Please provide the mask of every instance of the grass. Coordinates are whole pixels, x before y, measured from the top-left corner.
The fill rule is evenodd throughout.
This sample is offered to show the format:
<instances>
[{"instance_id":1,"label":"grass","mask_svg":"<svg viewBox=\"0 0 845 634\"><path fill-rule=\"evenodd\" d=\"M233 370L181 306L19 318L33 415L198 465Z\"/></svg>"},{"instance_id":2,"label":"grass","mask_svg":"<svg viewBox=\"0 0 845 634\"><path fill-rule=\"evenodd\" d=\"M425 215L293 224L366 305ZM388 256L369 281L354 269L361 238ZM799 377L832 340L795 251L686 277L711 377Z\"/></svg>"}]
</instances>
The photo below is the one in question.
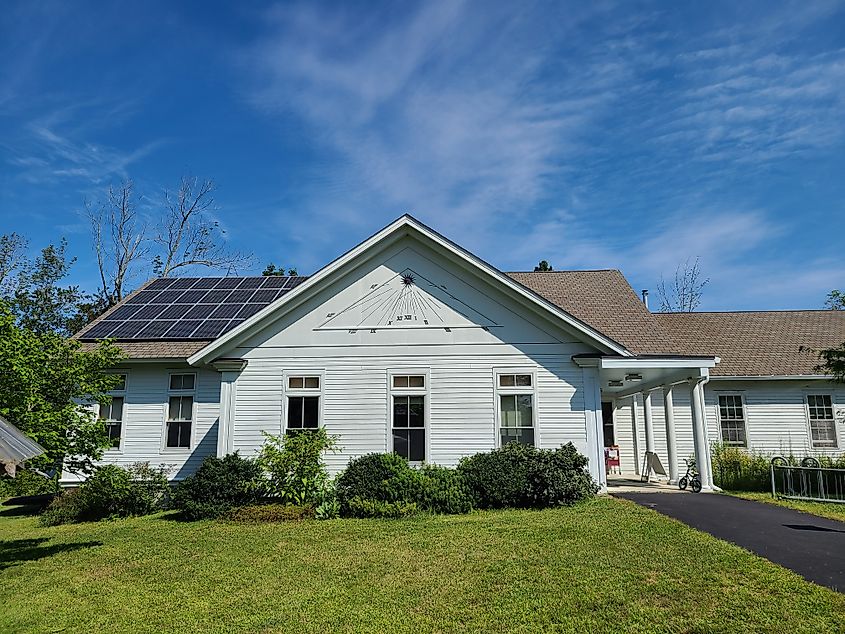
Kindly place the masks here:
<instances>
[{"instance_id":1,"label":"grass","mask_svg":"<svg viewBox=\"0 0 845 634\"><path fill-rule=\"evenodd\" d=\"M17 632L545 632L842 632L845 596L807 582L795 574L737 548L627 501L600 498L569 508L540 511L504 511L396 520L340 520L248 525L214 522L183 523L161 516L50 528L39 528L36 519L5 510L0 518L0 632Z\"/></svg>"},{"instance_id":2,"label":"grass","mask_svg":"<svg viewBox=\"0 0 845 634\"><path fill-rule=\"evenodd\" d=\"M818 516L824 517L845 522L845 504L837 503L825 503L793 500L787 499L773 498L770 493L750 492L730 492L726 491L727 494L746 499L769 503L793 509Z\"/></svg>"}]
</instances>

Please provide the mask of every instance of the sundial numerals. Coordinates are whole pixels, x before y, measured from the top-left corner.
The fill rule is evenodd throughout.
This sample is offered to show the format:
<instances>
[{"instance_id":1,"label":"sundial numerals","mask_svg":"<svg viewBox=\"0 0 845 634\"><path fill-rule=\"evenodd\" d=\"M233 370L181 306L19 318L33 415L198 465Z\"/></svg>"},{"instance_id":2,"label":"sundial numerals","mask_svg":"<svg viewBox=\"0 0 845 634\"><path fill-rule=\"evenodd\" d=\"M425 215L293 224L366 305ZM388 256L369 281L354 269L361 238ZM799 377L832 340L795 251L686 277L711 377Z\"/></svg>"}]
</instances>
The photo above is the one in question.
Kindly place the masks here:
<instances>
[{"instance_id":1,"label":"sundial numerals","mask_svg":"<svg viewBox=\"0 0 845 634\"><path fill-rule=\"evenodd\" d=\"M411 315L405 314L407 315L397 315L395 320L398 321L417 321L417 317L415 315Z\"/></svg>"}]
</instances>

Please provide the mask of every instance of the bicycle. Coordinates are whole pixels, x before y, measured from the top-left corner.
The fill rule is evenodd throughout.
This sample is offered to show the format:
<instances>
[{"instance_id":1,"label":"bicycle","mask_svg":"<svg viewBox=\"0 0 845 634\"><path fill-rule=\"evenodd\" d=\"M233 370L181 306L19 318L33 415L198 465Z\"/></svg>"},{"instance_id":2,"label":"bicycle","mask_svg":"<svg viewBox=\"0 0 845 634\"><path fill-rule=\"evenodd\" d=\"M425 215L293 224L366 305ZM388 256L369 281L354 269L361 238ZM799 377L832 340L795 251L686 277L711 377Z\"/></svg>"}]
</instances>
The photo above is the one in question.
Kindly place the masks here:
<instances>
[{"instance_id":1,"label":"bicycle","mask_svg":"<svg viewBox=\"0 0 845 634\"><path fill-rule=\"evenodd\" d=\"M693 492L696 493L700 492L702 487L700 476L695 467L695 460L683 459L687 466L686 473L678 480L678 485L681 490L685 490L688 485Z\"/></svg>"}]
</instances>

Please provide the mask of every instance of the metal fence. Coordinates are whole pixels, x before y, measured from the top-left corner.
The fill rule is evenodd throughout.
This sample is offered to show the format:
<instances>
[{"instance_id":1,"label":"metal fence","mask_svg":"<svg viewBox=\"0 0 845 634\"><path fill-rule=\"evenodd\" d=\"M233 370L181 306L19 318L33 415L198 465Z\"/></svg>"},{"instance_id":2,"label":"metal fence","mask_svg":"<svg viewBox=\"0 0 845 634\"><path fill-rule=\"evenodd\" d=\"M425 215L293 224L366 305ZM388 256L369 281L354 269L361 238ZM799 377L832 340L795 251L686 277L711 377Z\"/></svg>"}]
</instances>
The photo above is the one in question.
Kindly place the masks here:
<instances>
[{"instance_id":1,"label":"metal fence","mask_svg":"<svg viewBox=\"0 0 845 634\"><path fill-rule=\"evenodd\" d=\"M814 458L806 458L802 461L800 466L790 465L785 458L776 455L771 461L771 474L772 496L777 497L808 501L845 503L845 469L821 468L819 461Z\"/></svg>"}]
</instances>

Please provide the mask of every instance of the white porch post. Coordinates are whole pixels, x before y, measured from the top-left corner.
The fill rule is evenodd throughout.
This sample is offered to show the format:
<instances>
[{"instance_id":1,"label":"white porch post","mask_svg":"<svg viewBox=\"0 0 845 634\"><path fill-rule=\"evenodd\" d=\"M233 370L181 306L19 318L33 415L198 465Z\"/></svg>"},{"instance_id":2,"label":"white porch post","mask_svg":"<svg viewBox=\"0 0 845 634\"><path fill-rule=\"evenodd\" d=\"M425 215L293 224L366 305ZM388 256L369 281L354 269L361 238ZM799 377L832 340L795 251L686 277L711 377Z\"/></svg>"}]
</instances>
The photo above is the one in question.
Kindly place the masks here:
<instances>
[{"instance_id":1,"label":"white porch post","mask_svg":"<svg viewBox=\"0 0 845 634\"><path fill-rule=\"evenodd\" d=\"M631 396L631 410L632 432L632 440L633 460L634 470L637 474L641 473L639 463L639 459L638 455L639 451L638 432L638 418L637 395L635 394Z\"/></svg>"},{"instance_id":2,"label":"white porch post","mask_svg":"<svg viewBox=\"0 0 845 634\"><path fill-rule=\"evenodd\" d=\"M663 387L664 397L664 415L666 430L668 467L669 471L669 480L671 484L676 484L678 479L677 443L673 405L673 385L667 385Z\"/></svg>"},{"instance_id":3,"label":"white porch post","mask_svg":"<svg viewBox=\"0 0 845 634\"><path fill-rule=\"evenodd\" d=\"M715 480L713 476L712 457L711 451L710 430L708 421L705 394L705 386L707 381L699 383L699 397L703 416L705 439L705 445L706 449L705 454L707 461L707 468L710 479L712 489L716 491L721 491L722 489L715 485Z\"/></svg>"},{"instance_id":4,"label":"white porch post","mask_svg":"<svg viewBox=\"0 0 845 634\"><path fill-rule=\"evenodd\" d=\"M651 391L644 391L642 394L643 401L644 421L645 430L646 450L647 453L654 453L655 447L653 419ZM651 473L651 466L645 457L646 462L643 466L643 471L646 471L646 476L650 481Z\"/></svg>"},{"instance_id":5,"label":"white porch post","mask_svg":"<svg viewBox=\"0 0 845 634\"><path fill-rule=\"evenodd\" d=\"M233 442L233 430L236 412L236 381L241 372L246 365L246 360L234 359L236 360L223 360L213 363L214 367L221 373L220 406L218 420L217 456L221 457L233 452Z\"/></svg>"},{"instance_id":6,"label":"white porch post","mask_svg":"<svg viewBox=\"0 0 845 634\"><path fill-rule=\"evenodd\" d=\"M604 453L602 407L601 402L601 385L597 368L591 367L583 367L585 412L586 431L589 463L588 467L594 479L600 488L600 492L607 492L607 477Z\"/></svg>"},{"instance_id":7,"label":"white porch post","mask_svg":"<svg viewBox=\"0 0 845 634\"><path fill-rule=\"evenodd\" d=\"M708 490L712 489L712 477L709 460L707 454L709 447L707 447L704 414L700 397L701 387L700 380L694 379L690 381L690 399L693 424L696 466L699 472L702 486L702 488Z\"/></svg>"}]
</instances>

